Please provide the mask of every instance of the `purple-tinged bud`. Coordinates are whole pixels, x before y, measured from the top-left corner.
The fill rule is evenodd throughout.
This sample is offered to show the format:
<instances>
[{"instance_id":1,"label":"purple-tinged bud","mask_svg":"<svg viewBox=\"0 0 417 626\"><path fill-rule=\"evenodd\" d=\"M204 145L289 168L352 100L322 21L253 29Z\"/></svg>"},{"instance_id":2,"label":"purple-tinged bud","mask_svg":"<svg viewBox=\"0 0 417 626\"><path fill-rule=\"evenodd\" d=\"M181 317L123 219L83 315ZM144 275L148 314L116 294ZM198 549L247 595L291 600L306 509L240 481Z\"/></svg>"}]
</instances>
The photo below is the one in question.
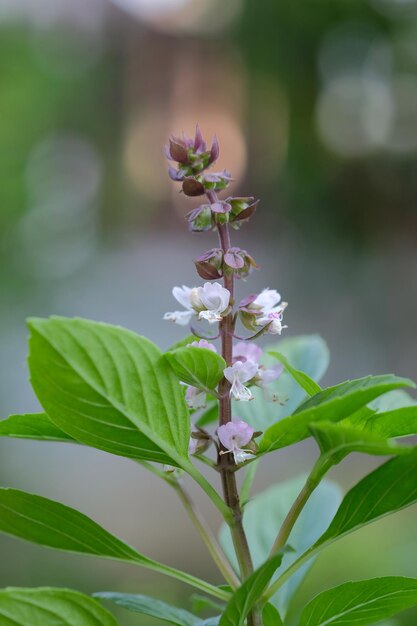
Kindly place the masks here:
<instances>
[{"instance_id":1,"label":"purple-tinged bud","mask_svg":"<svg viewBox=\"0 0 417 626\"><path fill-rule=\"evenodd\" d=\"M233 247L228 250L224 256L225 272L233 272L237 278L244 278L249 275L253 268L257 268L257 265L252 256L245 251L237 247Z\"/></svg>"},{"instance_id":2,"label":"purple-tinged bud","mask_svg":"<svg viewBox=\"0 0 417 626\"><path fill-rule=\"evenodd\" d=\"M195 232L201 232L211 230L213 227L213 222L211 209L209 204L204 204L189 212L186 217L190 225L191 230Z\"/></svg>"},{"instance_id":3,"label":"purple-tinged bud","mask_svg":"<svg viewBox=\"0 0 417 626\"><path fill-rule=\"evenodd\" d=\"M187 149L180 140L176 140L172 137L170 140L170 145L169 152L171 156L172 160L182 163L187 164L188 162L188 151Z\"/></svg>"},{"instance_id":4,"label":"purple-tinged bud","mask_svg":"<svg viewBox=\"0 0 417 626\"><path fill-rule=\"evenodd\" d=\"M219 145L218 140L216 135L214 135L210 152L209 163L210 166L213 163L218 159L219 155Z\"/></svg>"},{"instance_id":5,"label":"purple-tinged bud","mask_svg":"<svg viewBox=\"0 0 417 626\"><path fill-rule=\"evenodd\" d=\"M257 319L260 313L259 308L258 311L252 308L253 304L258 296L258 294L250 294L240 301L238 308L239 317L242 323L248 330L253 331L258 330L257 325Z\"/></svg>"},{"instance_id":6,"label":"purple-tinged bud","mask_svg":"<svg viewBox=\"0 0 417 626\"><path fill-rule=\"evenodd\" d=\"M222 274L223 251L219 248L214 248L202 254L194 260L197 272L204 280L215 280L221 278Z\"/></svg>"},{"instance_id":7,"label":"purple-tinged bud","mask_svg":"<svg viewBox=\"0 0 417 626\"><path fill-rule=\"evenodd\" d=\"M253 197L239 198L228 198L227 202L231 203L232 209L230 217L230 221L234 228L239 228L242 222L249 219L253 214L256 210L259 201L255 201Z\"/></svg>"},{"instance_id":8,"label":"purple-tinged bud","mask_svg":"<svg viewBox=\"0 0 417 626\"><path fill-rule=\"evenodd\" d=\"M204 453L208 448L211 444L212 441L210 436L202 430L192 430L190 438L188 451L189 455L200 454Z\"/></svg>"},{"instance_id":9,"label":"purple-tinged bud","mask_svg":"<svg viewBox=\"0 0 417 626\"><path fill-rule=\"evenodd\" d=\"M168 173L170 178L174 181L177 182L183 180L184 176L184 172L181 169L177 170L173 167L171 165L168 169Z\"/></svg>"},{"instance_id":10,"label":"purple-tinged bud","mask_svg":"<svg viewBox=\"0 0 417 626\"><path fill-rule=\"evenodd\" d=\"M199 125L197 124L196 126L194 144L194 150L197 151L202 147L203 147L204 142L202 134Z\"/></svg>"},{"instance_id":11,"label":"purple-tinged bud","mask_svg":"<svg viewBox=\"0 0 417 626\"><path fill-rule=\"evenodd\" d=\"M183 181L182 189L185 195L193 197L203 195L205 191L204 185L193 177L186 177Z\"/></svg>"}]
</instances>

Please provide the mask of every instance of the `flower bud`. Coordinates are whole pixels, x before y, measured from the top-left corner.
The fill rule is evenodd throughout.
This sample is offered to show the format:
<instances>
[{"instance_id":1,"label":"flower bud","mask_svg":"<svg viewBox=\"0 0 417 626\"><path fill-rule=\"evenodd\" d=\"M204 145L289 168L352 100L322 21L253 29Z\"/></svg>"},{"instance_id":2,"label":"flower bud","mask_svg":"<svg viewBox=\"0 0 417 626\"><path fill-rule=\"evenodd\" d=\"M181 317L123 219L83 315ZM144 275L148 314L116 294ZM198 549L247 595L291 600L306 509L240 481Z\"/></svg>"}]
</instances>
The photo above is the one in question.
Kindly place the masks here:
<instances>
[{"instance_id":1,"label":"flower bud","mask_svg":"<svg viewBox=\"0 0 417 626\"><path fill-rule=\"evenodd\" d=\"M252 256L245 251L237 247L233 247L228 250L224 256L224 267L225 272L229 271L235 274L237 278L244 278L249 275L253 268L257 268L257 265Z\"/></svg>"},{"instance_id":2,"label":"flower bud","mask_svg":"<svg viewBox=\"0 0 417 626\"><path fill-rule=\"evenodd\" d=\"M173 137L169 141L169 153L172 160L182 163L187 164L188 162L188 150L184 142Z\"/></svg>"},{"instance_id":3,"label":"flower bud","mask_svg":"<svg viewBox=\"0 0 417 626\"><path fill-rule=\"evenodd\" d=\"M190 455L201 454L205 452L211 444L212 440L208 434L201 430L192 430L189 442L189 446L188 451Z\"/></svg>"},{"instance_id":4,"label":"flower bud","mask_svg":"<svg viewBox=\"0 0 417 626\"><path fill-rule=\"evenodd\" d=\"M237 198L228 198L227 201L232 207L230 217L230 221L234 228L239 228L242 222L250 218L255 211L259 201L255 201L253 197L239 197Z\"/></svg>"},{"instance_id":5,"label":"flower bud","mask_svg":"<svg viewBox=\"0 0 417 626\"><path fill-rule=\"evenodd\" d=\"M204 280L214 280L222 277L222 270L223 254L221 248L214 248L197 257L194 261L198 273Z\"/></svg>"},{"instance_id":6,"label":"flower bud","mask_svg":"<svg viewBox=\"0 0 417 626\"><path fill-rule=\"evenodd\" d=\"M218 159L219 155L219 145L218 140L216 134L213 139L213 140L210 152L209 163L210 165L216 161Z\"/></svg>"},{"instance_id":7,"label":"flower bud","mask_svg":"<svg viewBox=\"0 0 417 626\"><path fill-rule=\"evenodd\" d=\"M191 230L195 232L201 232L211 230L213 226L213 222L211 209L209 204L205 204L198 207L187 214L186 217L190 225Z\"/></svg>"},{"instance_id":8,"label":"flower bud","mask_svg":"<svg viewBox=\"0 0 417 626\"><path fill-rule=\"evenodd\" d=\"M185 195L193 197L205 194L205 188L203 184L193 177L186 177L183 181L182 189Z\"/></svg>"}]
</instances>

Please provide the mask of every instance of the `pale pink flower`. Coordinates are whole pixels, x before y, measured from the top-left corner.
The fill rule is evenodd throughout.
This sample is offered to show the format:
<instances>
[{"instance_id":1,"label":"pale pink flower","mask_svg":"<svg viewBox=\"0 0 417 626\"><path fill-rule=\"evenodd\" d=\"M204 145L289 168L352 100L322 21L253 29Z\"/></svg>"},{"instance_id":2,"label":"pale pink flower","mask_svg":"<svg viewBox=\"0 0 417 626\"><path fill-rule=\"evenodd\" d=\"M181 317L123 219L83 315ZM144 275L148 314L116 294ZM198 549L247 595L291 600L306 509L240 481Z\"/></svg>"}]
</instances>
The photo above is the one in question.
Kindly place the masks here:
<instances>
[{"instance_id":1,"label":"pale pink flower","mask_svg":"<svg viewBox=\"0 0 417 626\"><path fill-rule=\"evenodd\" d=\"M233 346L233 360L246 361L250 361L258 363L262 354L262 349L253 342L243 341L239 342Z\"/></svg>"},{"instance_id":2,"label":"pale pink flower","mask_svg":"<svg viewBox=\"0 0 417 626\"><path fill-rule=\"evenodd\" d=\"M225 378L231 383L230 396L237 400L249 401L253 398L252 391L242 383L248 382L256 376L258 369L258 365L252 361L237 361L232 366L225 368L224 373Z\"/></svg>"},{"instance_id":3,"label":"pale pink flower","mask_svg":"<svg viewBox=\"0 0 417 626\"><path fill-rule=\"evenodd\" d=\"M220 442L226 450L221 452L221 454L232 453L236 464L241 463L248 459L253 458L254 453L249 450L244 448L252 439L254 433L254 429L242 420L228 422L227 424L220 426L217 430L217 434Z\"/></svg>"},{"instance_id":4,"label":"pale pink flower","mask_svg":"<svg viewBox=\"0 0 417 626\"><path fill-rule=\"evenodd\" d=\"M211 343L204 339L200 339L202 340L191 342L193 343L187 344L190 346L203 348L208 349L216 353L217 353L217 350L214 344Z\"/></svg>"},{"instance_id":5,"label":"pale pink flower","mask_svg":"<svg viewBox=\"0 0 417 626\"><path fill-rule=\"evenodd\" d=\"M189 385L191 386L187 386L185 397L186 403L189 408L195 410L206 407L206 392L196 387Z\"/></svg>"}]
</instances>

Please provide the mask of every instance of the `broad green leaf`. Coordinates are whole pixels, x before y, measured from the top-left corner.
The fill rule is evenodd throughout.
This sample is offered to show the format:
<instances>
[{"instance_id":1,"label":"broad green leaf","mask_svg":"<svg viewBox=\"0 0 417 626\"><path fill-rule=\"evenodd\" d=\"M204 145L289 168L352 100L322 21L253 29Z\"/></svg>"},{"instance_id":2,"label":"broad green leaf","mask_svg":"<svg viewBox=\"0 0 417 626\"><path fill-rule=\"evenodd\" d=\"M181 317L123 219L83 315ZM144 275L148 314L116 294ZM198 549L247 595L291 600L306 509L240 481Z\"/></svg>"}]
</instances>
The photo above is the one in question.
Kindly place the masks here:
<instances>
[{"instance_id":1,"label":"broad green leaf","mask_svg":"<svg viewBox=\"0 0 417 626\"><path fill-rule=\"evenodd\" d=\"M319 422L314 424L310 425L310 430L313 436L316 440L322 453L322 456L327 458L333 464L339 463L345 456L352 452L359 452L372 455L392 455L407 454L411 448L395 445L383 437L375 435L364 430L344 423Z\"/></svg>"},{"instance_id":2,"label":"broad green leaf","mask_svg":"<svg viewBox=\"0 0 417 626\"><path fill-rule=\"evenodd\" d=\"M269 354L277 359L284 366L286 370L307 394L307 395L312 396L322 390L320 386L315 381L302 371L292 367L287 358L282 354L276 351L270 351Z\"/></svg>"},{"instance_id":3,"label":"broad green leaf","mask_svg":"<svg viewBox=\"0 0 417 626\"><path fill-rule=\"evenodd\" d=\"M259 445L259 451L264 453L296 443L310 436L309 427L311 423L321 421L340 421L354 413L380 395L392 389L415 385L410 380L390 375L367 377L342 383L336 386L328 388L316 394L302 404L293 414L270 427L265 433Z\"/></svg>"},{"instance_id":4,"label":"broad green leaf","mask_svg":"<svg viewBox=\"0 0 417 626\"><path fill-rule=\"evenodd\" d=\"M74 439L56 426L45 413L36 413L34 414L12 415L7 418L0 421L0 437L22 438L27 439L49 441L70 442L74 442Z\"/></svg>"},{"instance_id":5,"label":"broad green leaf","mask_svg":"<svg viewBox=\"0 0 417 626\"><path fill-rule=\"evenodd\" d=\"M385 577L354 582L349 582L325 591L314 598L304 609L301 617L300 626L346 626L350 625L361 626L378 623L383 619L388 618L406 609L417 605L417 579L398 577Z\"/></svg>"},{"instance_id":6,"label":"broad green leaf","mask_svg":"<svg viewBox=\"0 0 417 626\"><path fill-rule=\"evenodd\" d=\"M268 385L266 394L261 388L252 387L254 398L251 402L242 402L236 403L236 414L249 423L256 430L265 431L269 426L293 412L306 396L305 392L288 372L284 371L279 379ZM264 354L261 360L262 364L268 367L276 366L276 359L270 355L268 351L277 351L286 358L293 368L303 372L315 381L319 381L326 371L329 360L328 349L323 339L317 335L309 335L282 339L276 343L265 346ZM283 400L283 406L278 402L272 402L268 400L268 394L274 395Z\"/></svg>"},{"instance_id":7,"label":"broad green leaf","mask_svg":"<svg viewBox=\"0 0 417 626\"><path fill-rule=\"evenodd\" d=\"M307 476L301 476L269 488L249 501L245 507L244 525L255 567L259 567L262 563L266 561L279 530L291 506L304 485ZM334 516L342 499L342 495L338 486L330 481L324 480L312 494L292 531L289 542L294 551L284 553L281 565L278 569L274 579L284 571L320 537ZM298 570L294 575L282 588L278 596L272 600L284 618L291 598L313 562ZM219 538L222 546L235 568L238 568L228 527L223 525Z\"/></svg>"},{"instance_id":8,"label":"broad green leaf","mask_svg":"<svg viewBox=\"0 0 417 626\"><path fill-rule=\"evenodd\" d=\"M201 626L203 622L200 618L192 614L187 611L176 607L159 600L143 595L112 592L100 592L93 595L102 600L108 600L128 610L157 618L161 620L177 626Z\"/></svg>"},{"instance_id":9,"label":"broad green leaf","mask_svg":"<svg viewBox=\"0 0 417 626\"><path fill-rule=\"evenodd\" d=\"M222 599L228 599L228 594L222 592L213 586L185 573L157 562L141 554L130 546L114 536L88 517L74 509L55 501L14 489L0 488L0 531L12 536L55 549L134 563L144 567L173 577Z\"/></svg>"},{"instance_id":10,"label":"broad green leaf","mask_svg":"<svg viewBox=\"0 0 417 626\"><path fill-rule=\"evenodd\" d=\"M250 576L242 584L234 593L231 599L227 605L219 622L219 626L243 626L248 614L260 598L266 589L272 577L282 561L282 553L275 555L260 567Z\"/></svg>"},{"instance_id":11,"label":"broad green leaf","mask_svg":"<svg viewBox=\"0 0 417 626\"><path fill-rule=\"evenodd\" d=\"M159 349L148 340L122 328L86 320L54 317L47 320L33 319L28 323L31 331L29 364L32 385L44 409L56 426L80 442L122 456L180 465L187 456L190 426L188 413L181 388L174 374L161 356Z\"/></svg>"},{"instance_id":12,"label":"broad green leaf","mask_svg":"<svg viewBox=\"0 0 417 626\"><path fill-rule=\"evenodd\" d=\"M334 518L326 532L320 537L313 548L326 544L380 518L409 506L417 501L417 447L406 455L400 456L385 463L364 478L346 494Z\"/></svg>"},{"instance_id":13,"label":"broad green leaf","mask_svg":"<svg viewBox=\"0 0 417 626\"><path fill-rule=\"evenodd\" d=\"M223 372L226 366L224 359L217 353L206 348L202 348L193 346L187 346L165 354L165 357L175 373L181 381L195 387L207 390L214 390L223 376Z\"/></svg>"},{"instance_id":14,"label":"broad green leaf","mask_svg":"<svg viewBox=\"0 0 417 626\"><path fill-rule=\"evenodd\" d=\"M404 407L417 405L417 400L408 393L403 390L394 390L383 395L379 397L370 403L370 407L377 410L379 412L385 412Z\"/></svg>"},{"instance_id":15,"label":"broad green leaf","mask_svg":"<svg viewBox=\"0 0 417 626\"><path fill-rule=\"evenodd\" d=\"M0 622L2 626L118 626L115 618L93 598L73 590L53 588L8 588L0 590Z\"/></svg>"},{"instance_id":16,"label":"broad green leaf","mask_svg":"<svg viewBox=\"0 0 417 626\"><path fill-rule=\"evenodd\" d=\"M389 438L394 437L402 437L417 434L417 406L407 406L380 413L371 411L366 415L355 414L343 421L343 423L350 424L376 436Z\"/></svg>"},{"instance_id":17,"label":"broad green leaf","mask_svg":"<svg viewBox=\"0 0 417 626\"><path fill-rule=\"evenodd\" d=\"M263 622L263 626L283 626L283 621L282 623L281 617L277 609L270 603L268 603L264 606L262 614Z\"/></svg>"}]
</instances>

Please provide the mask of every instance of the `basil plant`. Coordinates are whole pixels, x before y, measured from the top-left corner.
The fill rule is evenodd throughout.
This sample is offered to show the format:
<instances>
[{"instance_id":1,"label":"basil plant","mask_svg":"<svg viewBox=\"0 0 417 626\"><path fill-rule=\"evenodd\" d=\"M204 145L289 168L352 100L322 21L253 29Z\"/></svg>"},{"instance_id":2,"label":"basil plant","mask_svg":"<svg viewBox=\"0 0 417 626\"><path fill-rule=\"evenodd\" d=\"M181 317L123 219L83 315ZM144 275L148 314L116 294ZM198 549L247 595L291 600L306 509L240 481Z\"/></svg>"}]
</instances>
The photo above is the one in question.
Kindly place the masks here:
<instances>
[{"instance_id":1,"label":"basil plant","mask_svg":"<svg viewBox=\"0 0 417 626\"><path fill-rule=\"evenodd\" d=\"M232 175L228 172L211 170L220 153L216 137L208 148L198 126L194 138L172 136L166 149L170 176L187 196L201 197L203 203L186 215L191 232L216 232L218 243L193 260L202 284L196 287L174 286L173 295L181 310L165 313L164 319L186 329L186 336L165 353L149 340L124 328L77 318L28 319L30 381L44 412L11 416L0 422L0 436L87 445L131 460L167 483L174 490L194 524L218 570L217 585L164 564L123 541L80 512L61 503L15 489L0 488L0 532L53 549L126 562L178 580L200 596L198 604L205 616L142 594L97 591L92 597L75 590L55 588L7 588L0 591L0 626L117 626L110 609L113 603L135 613L139 625L144 614L177 626L328 626L359 626L377 623L417 604L417 579L395 576L349 582L323 591L304 606L287 611L295 592L318 554L340 538L417 502L417 446L403 438L417 434L417 404L404 389L416 386L410 380L389 374L360 378L322 389L319 382L329 362L326 344L317 336L287 337L284 315L287 306L276 289L266 288L237 302L234 295L235 280L245 279L258 266L249 252L231 243L231 232L250 221L258 207L254 197L224 197ZM317 459L308 475L277 483L262 494L251 493L258 464L309 437L317 443ZM339 487L325 478L329 471L353 452L384 457L384 461L342 497ZM191 498L187 487L194 480L217 510L222 526L217 537ZM270 339L263 349L256 341Z\"/></svg>"}]
</instances>

